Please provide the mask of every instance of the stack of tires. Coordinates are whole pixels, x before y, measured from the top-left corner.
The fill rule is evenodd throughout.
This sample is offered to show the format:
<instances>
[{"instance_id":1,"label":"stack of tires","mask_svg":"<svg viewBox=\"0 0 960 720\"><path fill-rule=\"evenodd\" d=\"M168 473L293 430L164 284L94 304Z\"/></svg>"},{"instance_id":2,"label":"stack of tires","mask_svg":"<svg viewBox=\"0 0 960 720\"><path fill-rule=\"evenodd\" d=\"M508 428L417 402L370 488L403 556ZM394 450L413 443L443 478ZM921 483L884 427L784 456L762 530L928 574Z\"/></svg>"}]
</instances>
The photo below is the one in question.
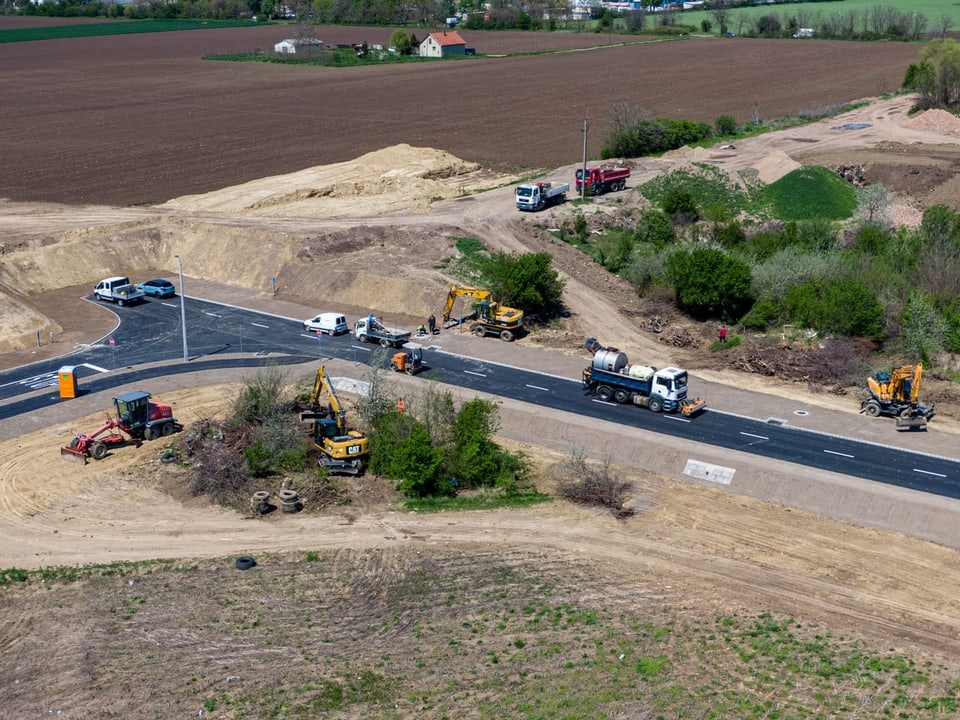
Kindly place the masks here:
<instances>
[{"instance_id":1,"label":"stack of tires","mask_svg":"<svg viewBox=\"0 0 960 720\"><path fill-rule=\"evenodd\" d=\"M286 514L289 514L298 512L302 509L302 505L299 500L297 492L293 490L281 490L279 493L281 507L281 511Z\"/></svg>"},{"instance_id":2,"label":"stack of tires","mask_svg":"<svg viewBox=\"0 0 960 720\"><path fill-rule=\"evenodd\" d=\"M258 515L263 515L268 513L271 509L269 502L270 493L266 491L259 491L252 494L251 509L253 514Z\"/></svg>"}]
</instances>

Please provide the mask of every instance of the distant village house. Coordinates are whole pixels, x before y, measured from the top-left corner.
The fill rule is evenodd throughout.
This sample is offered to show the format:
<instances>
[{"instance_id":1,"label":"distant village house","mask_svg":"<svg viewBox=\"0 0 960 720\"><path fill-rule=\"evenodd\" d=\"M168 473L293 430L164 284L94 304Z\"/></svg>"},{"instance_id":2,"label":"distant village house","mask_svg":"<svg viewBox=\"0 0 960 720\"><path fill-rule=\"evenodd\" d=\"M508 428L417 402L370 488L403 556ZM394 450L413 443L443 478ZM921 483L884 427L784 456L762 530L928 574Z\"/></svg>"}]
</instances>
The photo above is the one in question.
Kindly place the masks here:
<instances>
[{"instance_id":1,"label":"distant village house","mask_svg":"<svg viewBox=\"0 0 960 720\"><path fill-rule=\"evenodd\" d=\"M286 39L274 45L274 52L278 54L296 54L298 50L302 51L317 50L322 50L324 46L323 42L317 39L312 38L306 39L301 39Z\"/></svg>"},{"instance_id":2,"label":"distant village house","mask_svg":"<svg viewBox=\"0 0 960 720\"><path fill-rule=\"evenodd\" d=\"M419 45L419 57L441 57L462 56L466 54L466 44L463 38L455 31L434 32L427 36Z\"/></svg>"}]
</instances>

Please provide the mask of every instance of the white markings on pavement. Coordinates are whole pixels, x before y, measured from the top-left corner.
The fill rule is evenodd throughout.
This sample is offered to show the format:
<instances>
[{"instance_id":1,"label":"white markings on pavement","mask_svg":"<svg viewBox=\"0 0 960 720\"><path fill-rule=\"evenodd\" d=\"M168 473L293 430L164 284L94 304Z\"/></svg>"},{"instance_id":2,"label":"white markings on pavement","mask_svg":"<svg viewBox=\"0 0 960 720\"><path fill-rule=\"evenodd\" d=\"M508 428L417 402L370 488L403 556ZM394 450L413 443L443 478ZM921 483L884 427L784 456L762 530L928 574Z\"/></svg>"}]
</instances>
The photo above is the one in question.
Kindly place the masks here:
<instances>
[{"instance_id":1,"label":"white markings on pavement","mask_svg":"<svg viewBox=\"0 0 960 720\"><path fill-rule=\"evenodd\" d=\"M941 473L931 471L927 471L922 469L917 468L913 468L913 471L919 473L938 477L945 478L948 476Z\"/></svg>"},{"instance_id":2,"label":"white markings on pavement","mask_svg":"<svg viewBox=\"0 0 960 720\"><path fill-rule=\"evenodd\" d=\"M268 329L270 327L267 325L254 322L251 322L251 325L262 328Z\"/></svg>"},{"instance_id":3,"label":"white markings on pavement","mask_svg":"<svg viewBox=\"0 0 960 720\"><path fill-rule=\"evenodd\" d=\"M372 349L368 347L353 345L351 345L352 348L356 350L362 350L368 352L372 352Z\"/></svg>"},{"instance_id":4,"label":"white markings on pavement","mask_svg":"<svg viewBox=\"0 0 960 720\"><path fill-rule=\"evenodd\" d=\"M223 316L216 313L209 312L204 310L203 314L214 317L219 318Z\"/></svg>"},{"instance_id":5,"label":"white markings on pavement","mask_svg":"<svg viewBox=\"0 0 960 720\"><path fill-rule=\"evenodd\" d=\"M824 449L823 452L829 454L835 455L848 458L855 458L855 455L840 452L829 450Z\"/></svg>"},{"instance_id":6,"label":"white markings on pavement","mask_svg":"<svg viewBox=\"0 0 960 720\"><path fill-rule=\"evenodd\" d=\"M754 438L762 440L769 440L769 437L742 431L741 430L740 434L745 436Z\"/></svg>"},{"instance_id":7,"label":"white markings on pavement","mask_svg":"<svg viewBox=\"0 0 960 720\"><path fill-rule=\"evenodd\" d=\"M473 375L481 377L487 377L487 375L486 374L465 370L464 373Z\"/></svg>"},{"instance_id":8,"label":"white markings on pavement","mask_svg":"<svg viewBox=\"0 0 960 720\"><path fill-rule=\"evenodd\" d=\"M162 305L173 308L178 308L179 304L170 303L166 302L161 302Z\"/></svg>"},{"instance_id":9,"label":"white markings on pavement","mask_svg":"<svg viewBox=\"0 0 960 720\"><path fill-rule=\"evenodd\" d=\"M692 421L688 418L670 414L664 414L664 418L675 421L684 422L688 423Z\"/></svg>"},{"instance_id":10,"label":"white markings on pavement","mask_svg":"<svg viewBox=\"0 0 960 720\"><path fill-rule=\"evenodd\" d=\"M544 387L528 384L524 386L534 389L540 390L542 391L549 392L549 389Z\"/></svg>"},{"instance_id":11,"label":"white markings on pavement","mask_svg":"<svg viewBox=\"0 0 960 720\"><path fill-rule=\"evenodd\" d=\"M608 401L604 401L599 399L594 398L592 401L597 403L604 404L612 406L617 406L617 403L612 402Z\"/></svg>"},{"instance_id":12,"label":"white markings on pavement","mask_svg":"<svg viewBox=\"0 0 960 720\"><path fill-rule=\"evenodd\" d=\"M108 372L108 370L104 368L87 363L83 363L82 366L86 367L93 370L97 372L104 373Z\"/></svg>"}]
</instances>

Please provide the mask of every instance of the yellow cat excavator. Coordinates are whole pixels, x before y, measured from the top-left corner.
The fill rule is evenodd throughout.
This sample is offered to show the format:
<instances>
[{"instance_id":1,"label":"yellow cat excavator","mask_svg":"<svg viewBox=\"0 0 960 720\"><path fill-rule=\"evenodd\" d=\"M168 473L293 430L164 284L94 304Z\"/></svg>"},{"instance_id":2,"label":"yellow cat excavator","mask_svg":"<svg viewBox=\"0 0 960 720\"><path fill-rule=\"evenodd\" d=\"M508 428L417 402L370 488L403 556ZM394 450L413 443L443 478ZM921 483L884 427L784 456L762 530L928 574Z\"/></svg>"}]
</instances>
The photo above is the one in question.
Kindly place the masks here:
<instances>
[{"instance_id":1,"label":"yellow cat excavator","mask_svg":"<svg viewBox=\"0 0 960 720\"><path fill-rule=\"evenodd\" d=\"M300 422L312 421L314 445L322 452L318 464L333 474L359 475L362 471L362 464L369 451L369 439L359 431L347 430L346 411L341 405L323 366L319 366L309 400L310 409L300 413ZM327 397L327 404L325 408L321 403L321 397L324 393Z\"/></svg>"},{"instance_id":2,"label":"yellow cat excavator","mask_svg":"<svg viewBox=\"0 0 960 720\"><path fill-rule=\"evenodd\" d=\"M494 299L490 291L474 287L454 285L449 290L442 314L443 324L445 328L457 325L466 317L458 319L451 318L456 300L461 297L473 301L471 314L470 331L479 337L490 335L496 335L506 342L511 342L522 332L524 317L523 310L502 306Z\"/></svg>"},{"instance_id":3,"label":"yellow cat excavator","mask_svg":"<svg viewBox=\"0 0 960 720\"><path fill-rule=\"evenodd\" d=\"M875 373L867 378L867 386L870 397L863 401L861 411L872 417L876 417L881 415L895 417L897 429L925 429L928 421L935 415L935 404L924 405L919 402L919 396L923 371L922 362L915 365L905 365L888 372Z\"/></svg>"}]
</instances>

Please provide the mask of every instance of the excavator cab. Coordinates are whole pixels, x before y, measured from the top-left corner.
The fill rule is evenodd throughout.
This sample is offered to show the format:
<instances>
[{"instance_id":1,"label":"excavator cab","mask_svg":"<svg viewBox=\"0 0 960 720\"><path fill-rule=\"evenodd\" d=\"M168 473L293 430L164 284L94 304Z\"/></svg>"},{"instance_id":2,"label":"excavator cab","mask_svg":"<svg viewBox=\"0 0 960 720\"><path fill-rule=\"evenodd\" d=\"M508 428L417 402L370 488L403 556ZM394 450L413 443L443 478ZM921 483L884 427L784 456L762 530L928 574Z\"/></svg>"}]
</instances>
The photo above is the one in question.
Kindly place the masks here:
<instances>
[{"instance_id":1,"label":"excavator cab","mask_svg":"<svg viewBox=\"0 0 960 720\"><path fill-rule=\"evenodd\" d=\"M391 359L391 369L395 372L404 372L411 375L415 374L423 369L423 363L422 346L415 343L404 343L403 350L394 354Z\"/></svg>"}]
</instances>

